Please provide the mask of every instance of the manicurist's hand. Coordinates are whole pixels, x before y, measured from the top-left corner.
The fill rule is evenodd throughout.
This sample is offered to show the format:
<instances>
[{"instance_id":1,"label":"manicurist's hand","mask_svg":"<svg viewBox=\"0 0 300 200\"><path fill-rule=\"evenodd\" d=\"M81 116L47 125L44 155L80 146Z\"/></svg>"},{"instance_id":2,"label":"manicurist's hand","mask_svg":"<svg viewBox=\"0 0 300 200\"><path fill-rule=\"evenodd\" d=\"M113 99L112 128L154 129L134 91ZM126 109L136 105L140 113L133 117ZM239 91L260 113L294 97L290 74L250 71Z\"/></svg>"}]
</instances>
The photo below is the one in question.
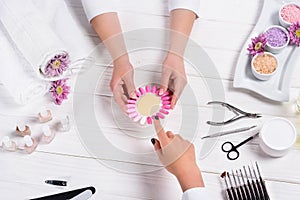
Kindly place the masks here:
<instances>
[{"instance_id":1,"label":"manicurist's hand","mask_svg":"<svg viewBox=\"0 0 300 200\"><path fill-rule=\"evenodd\" d=\"M172 53L168 53L163 63L162 69L162 73L160 89L159 94L161 95L168 89L172 91L173 93L171 101L171 108L173 109L175 106L181 94L187 83L187 80L184 66L184 62L183 57Z\"/></svg>"},{"instance_id":2,"label":"manicurist's hand","mask_svg":"<svg viewBox=\"0 0 300 200\"><path fill-rule=\"evenodd\" d=\"M129 60L128 54L126 48L119 20L117 13L110 12L108 13L102 14L95 17L91 20L91 24L107 48L112 58L114 66L110 84L111 91L113 92L114 98L116 102L121 108L125 113L127 99L134 97L135 85L134 86L133 76L134 78L133 68Z\"/></svg>"},{"instance_id":3,"label":"manicurist's hand","mask_svg":"<svg viewBox=\"0 0 300 200\"><path fill-rule=\"evenodd\" d=\"M196 163L195 152L193 144L183 138L179 134L174 134L169 131L165 132L161 125L161 124L158 118L154 119L154 124L158 139L150 139L158 156L160 160L167 170L174 175L175 175L181 186L183 192L189 189L199 187L204 187L204 183L202 177L201 172Z\"/></svg>"},{"instance_id":4,"label":"manicurist's hand","mask_svg":"<svg viewBox=\"0 0 300 200\"><path fill-rule=\"evenodd\" d=\"M173 9L170 14L170 37L169 52L166 57L163 63L162 71L161 86L161 90L160 95L168 88L173 92L171 103L171 108L173 109L177 102L187 82L184 65L184 54L185 50L194 22L196 18L196 14L190 10L184 9Z\"/></svg>"},{"instance_id":5,"label":"manicurist's hand","mask_svg":"<svg viewBox=\"0 0 300 200\"><path fill-rule=\"evenodd\" d=\"M114 65L113 72L110 84L111 91L113 92L113 95L116 102L125 113L126 109L127 100L131 98L136 98L135 94L134 75L133 67L129 61L128 57L120 57L122 58L114 60Z\"/></svg>"}]
</instances>

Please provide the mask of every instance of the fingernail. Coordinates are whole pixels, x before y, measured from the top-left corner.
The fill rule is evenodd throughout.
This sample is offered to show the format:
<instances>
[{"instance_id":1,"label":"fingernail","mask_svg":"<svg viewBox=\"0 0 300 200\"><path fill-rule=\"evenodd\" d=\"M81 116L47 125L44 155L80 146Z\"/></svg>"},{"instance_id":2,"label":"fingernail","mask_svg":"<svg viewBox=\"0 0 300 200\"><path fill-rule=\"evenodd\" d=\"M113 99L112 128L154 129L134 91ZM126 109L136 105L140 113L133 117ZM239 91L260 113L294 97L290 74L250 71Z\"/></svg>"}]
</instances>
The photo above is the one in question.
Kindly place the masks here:
<instances>
[{"instance_id":1,"label":"fingernail","mask_svg":"<svg viewBox=\"0 0 300 200\"><path fill-rule=\"evenodd\" d=\"M154 146L155 142L155 139L153 138L152 137L151 142Z\"/></svg>"},{"instance_id":2,"label":"fingernail","mask_svg":"<svg viewBox=\"0 0 300 200\"><path fill-rule=\"evenodd\" d=\"M152 124L152 120L151 117L148 116L147 118L147 122L148 124Z\"/></svg>"},{"instance_id":3,"label":"fingernail","mask_svg":"<svg viewBox=\"0 0 300 200\"><path fill-rule=\"evenodd\" d=\"M145 89L147 93L151 92L150 86L148 84L145 88Z\"/></svg>"},{"instance_id":4,"label":"fingernail","mask_svg":"<svg viewBox=\"0 0 300 200\"><path fill-rule=\"evenodd\" d=\"M162 95L164 93L162 88L161 90L160 88L159 93L159 95Z\"/></svg>"},{"instance_id":5,"label":"fingernail","mask_svg":"<svg viewBox=\"0 0 300 200\"><path fill-rule=\"evenodd\" d=\"M131 95L131 99L132 98L136 99L137 97L137 96L134 91Z\"/></svg>"},{"instance_id":6,"label":"fingernail","mask_svg":"<svg viewBox=\"0 0 300 200\"><path fill-rule=\"evenodd\" d=\"M159 120L159 117L157 115L153 118L155 118L155 120Z\"/></svg>"},{"instance_id":7,"label":"fingernail","mask_svg":"<svg viewBox=\"0 0 300 200\"><path fill-rule=\"evenodd\" d=\"M160 114L162 113L157 113L156 115L157 119L158 117L162 119L166 118L163 116L165 115Z\"/></svg>"},{"instance_id":8,"label":"fingernail","mask_svg":"<svg viewBox=\"0 0 300 200\"><path fill-rule=\"evenodd\" d=\"M155 85L152 87L152 93L156 93L157 89Z\"/></svg>"},{"instance_id":9,"label":"fingernail","mask_svg":"<svg viewBox=\"0 0 300 200\"><path fill-rule=\"evenodd\" d=\"M141 94L142 95L146 93L145 89L141 87L140 86L139 90Z\"/></svg>"}]
</instances>

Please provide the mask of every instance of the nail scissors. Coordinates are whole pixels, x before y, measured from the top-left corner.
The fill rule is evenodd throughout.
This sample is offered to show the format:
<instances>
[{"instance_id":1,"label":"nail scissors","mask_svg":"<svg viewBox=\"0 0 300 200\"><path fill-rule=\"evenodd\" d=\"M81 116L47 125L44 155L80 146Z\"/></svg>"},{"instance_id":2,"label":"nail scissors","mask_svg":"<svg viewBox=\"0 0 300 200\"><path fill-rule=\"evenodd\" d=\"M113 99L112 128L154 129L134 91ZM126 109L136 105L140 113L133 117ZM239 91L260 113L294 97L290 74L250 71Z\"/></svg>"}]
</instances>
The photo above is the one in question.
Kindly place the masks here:
<instances>
[{"instance_id":1,"label":"nail scissors","mask_svg":"<svg viewBox=\"0 0 300 200\"><path fill-rule=\"evenodd\" d=\"M257 136L260 133L256 133L256 134L248 138L237 145L233 145L233 143L228 141L224 143L223 142L222 148L221 146L223 152L227 153L227 158L230 160L236 160L239 156L239 151L237 149L241 146L248 142Z\"/></svg>"},{"instance_id":2,"label":"nail scissors","mask_svg":"<svg viewBox=\"0 0 300 200\"><path fill-rule=\"evenodd\" d=\"M233 122L243 118L250 118L255 119L253 118L258 118L262 117L262 114L256 113L249 113L241 110L227 103L218 101L212 101L207 103L208 105L217 104L221 105L221 106L225 107L229 110L233 112L235 115L235 116L228 120L223 122L219 122L207 121L207 124L217 126L225 125Z\"/></svg>"}]
</instances>

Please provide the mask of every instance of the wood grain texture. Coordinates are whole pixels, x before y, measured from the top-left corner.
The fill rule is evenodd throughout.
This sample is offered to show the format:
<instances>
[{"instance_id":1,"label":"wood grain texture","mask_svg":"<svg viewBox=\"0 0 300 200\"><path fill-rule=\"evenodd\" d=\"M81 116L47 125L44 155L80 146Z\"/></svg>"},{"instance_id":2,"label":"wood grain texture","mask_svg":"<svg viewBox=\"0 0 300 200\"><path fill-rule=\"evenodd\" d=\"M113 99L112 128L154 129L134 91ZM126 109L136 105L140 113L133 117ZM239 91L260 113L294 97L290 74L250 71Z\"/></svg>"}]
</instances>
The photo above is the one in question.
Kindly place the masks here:
<instances>
[{"instance_id":1,"label":"wood grain texture","mask_svg":"<svg viewBox=\"0 0 300 200\"><path fill-rule=\"evenodd\" d=\"M237 143L255 132L250 132L223 137L216 141L214 147L207 156L200 155L204 142L200 138L208 133L210 127L206 123L212 116L212 107L205 104L212 99L207 83L214 84L219 81L223 83L226 101L246 111L263 113L263 118L256 120L242 120L222 128L222 130L230 130L239 127L254 125L261 125L264 121L276 116L288 118L295 125L298 133L300 129L300 115L296 114L293 105L300 91L300 84L299 80L300 66L296 67L291 83L290 102L284 103L277 103L266 99L252 92L233 88L234 71L240 50L256 23L263 3L261 0L229 0L225 1L217 0L202 1L201 10L200 18L196 21L191 38L205 50L214 63L219 73L219 79L204 76L197 73L190 64L186 61L186 70L188 75L189 85L194 93L197 103L179 102L178 108L172 114L165 124L166 129L176 132L180 129L181 118L180 107L185 105L191 110L198 110L198 129L194 136L188 139L192 141L196 147L197 161L199 166L203 172L205 183L212 198L219 200L224 199L224 183L220 178L220 174L225 170L237 169L254 161L258 161L272 200L298 200L300 195L300 143L299 141L285 157L274 159L263 154L258 144L258 139L253 140L240 148L240 158L233 162L226 159L226 155L220 149L223 142L228 140ZM33 154L27 155L22 152L11 153L0 150L0 193L3 199L11 200L31 198L91 185L97 188L97 193L91 199L137 200L152 199L156 200L175 199L181 199L181 191L176 179L165 170L161 169L154 156L149 159L149 163L133 161L120 157L115 161L104 155L95 159L82 142L82 133L79 133L76 125L85 126L88 132L89 125L73 121L70 132L58 132L53 142L48 145L41 143ZM61 106L55 106L47 95L34 103L22 107L15 104L4 87L0 83L0 136L9 135L20 143L22 139L13 132L18 121L24 121L32 127L33 135L38 138L41 134L41 124L37 123L37 114L42 106L46 106L52 110L54 118L49 124L55 127L60 119L69 114L74 121L73 97L77 95L94 95L96 117L107 140L122 150L134 153L147 152L153 152L150 140L155 134L143 137L143 132L131 123L128 119L124 118L121 125L116 123L116 119L121 116L114 116L111 111L112 101L112 95L109 89L109 84L112 68L100 64L112 62L110 57L102 44L101 56L103 59L97 65L104 73L95 87L95 93L89 93L72 89L68 100ZM119 0L117 6L122 27L125 32L143 28L168 28L169 15L166 0L125 0ZM142 82L149 79L150 73L154 81L159 82L160 72L160 65L164 58L165 52L157 50L143 50L130 53L130 59L136 70L135 82ZM86 47L95 47L101 42L87 21L80 0L65 0L72 15L87 39ZM122 172L111 168L116 163L120 163L126 166L149 169L154 166L159 169L150 173L141 173L135 174ZM47 185L43 182L49 178L60 178L67 179L69 183L68 188L63 189ZM73 77L69 82L73 87L77 81ZM226 112L225 117L232 117L231 113ZM222 108L217 111L223 113ZM85 87L90 87L88 82Z\"/></svg>"}]
</instances>

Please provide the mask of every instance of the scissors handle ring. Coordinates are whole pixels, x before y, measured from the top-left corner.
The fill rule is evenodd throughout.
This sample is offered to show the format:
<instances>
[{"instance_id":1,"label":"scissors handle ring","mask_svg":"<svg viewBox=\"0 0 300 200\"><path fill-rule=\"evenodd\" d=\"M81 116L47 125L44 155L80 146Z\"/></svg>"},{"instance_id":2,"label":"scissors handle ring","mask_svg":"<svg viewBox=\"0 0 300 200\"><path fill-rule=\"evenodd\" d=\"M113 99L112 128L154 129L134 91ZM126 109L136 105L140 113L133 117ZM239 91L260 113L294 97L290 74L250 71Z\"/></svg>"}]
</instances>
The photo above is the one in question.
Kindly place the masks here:
<instances>
[{"instance_id":1,"label":"scissors handle ring","mask_svg":"<svg viewBox=\"0 0 300 200\"><path fill-rule=\"evenodd\" d=\"M232 150L227 153L227 158L230 160L236 160L239 156L239 152L235 149ZM233 156L230 156L231 155Z\"/></svg>"},{"instance_id":2,"label":"scissors handle ring","mask_svg":"<svg viewBox=\"0 0 300 200\"><path fill-rule=\"evenodd\" d=\"M222 147L222 151L226 153L227 153L227 158L230 160L235 160L239 157L239 153L236 148L236 146L235 146L230 142L226 142L224 143L223 143Z\"/></svg>"},{"instance_id":3,"label":"scissors handle ring","mask_svg":"<svg viewBox=\"0 0 300 200\"><path fill-rule=\"evenodd\" d=\"M229 152L234 150L235 149L234 145L230 142L229 141L224 143L223 143L222 147L221 147L223 152ZM228 147L229 148L226 147L227 145Z\"/></svg>"}]
</instances>

